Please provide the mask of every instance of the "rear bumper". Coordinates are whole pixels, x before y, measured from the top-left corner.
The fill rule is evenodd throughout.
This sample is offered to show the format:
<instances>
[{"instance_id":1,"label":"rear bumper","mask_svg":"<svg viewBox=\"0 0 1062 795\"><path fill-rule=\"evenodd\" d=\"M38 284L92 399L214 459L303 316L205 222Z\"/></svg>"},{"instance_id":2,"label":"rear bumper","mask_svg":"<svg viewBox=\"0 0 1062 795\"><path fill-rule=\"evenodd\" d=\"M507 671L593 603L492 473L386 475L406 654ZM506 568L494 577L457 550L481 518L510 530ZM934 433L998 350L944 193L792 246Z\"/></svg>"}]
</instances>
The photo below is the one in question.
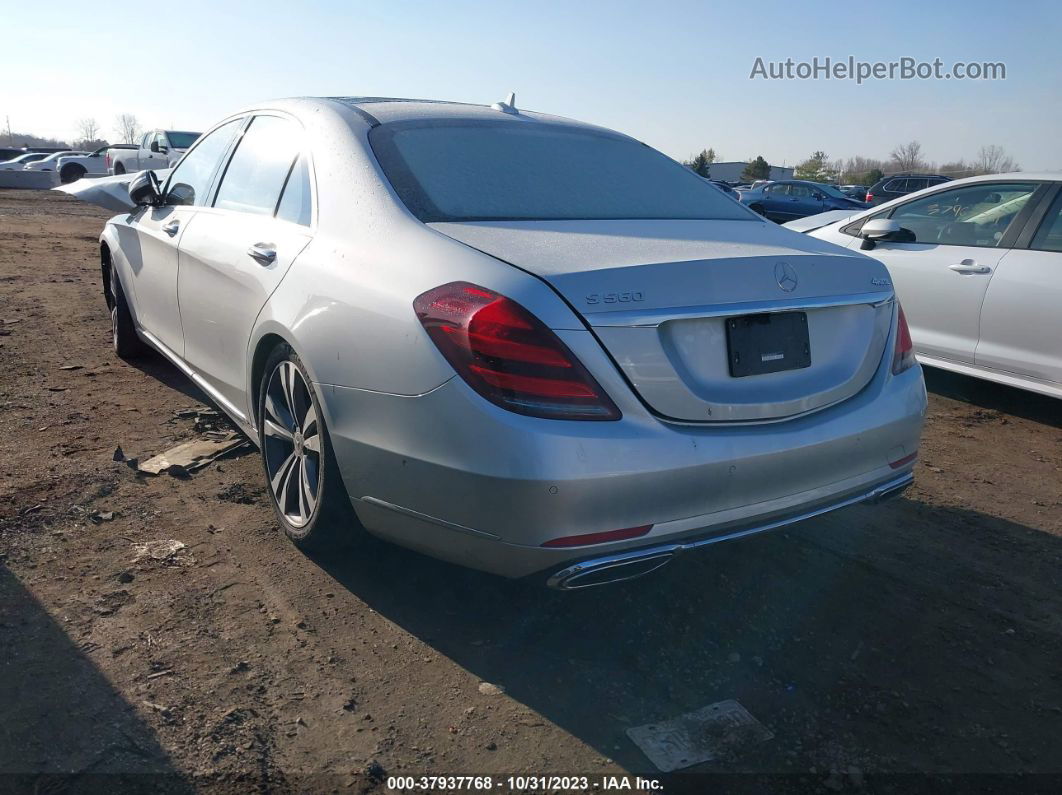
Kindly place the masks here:
<instances>
[{"instance_id":1,"label":"rear bumper","mask_svg":"<svg viewBox=\"0 0 1062 795\"><path fill-rule=\"evenodd\" d=\"M815 508L808 507L797 513L739 529L716 531L706 537L659 545L584 560L567 566L550 576L546 583L551 587L563 590L573 590L626 580L654 571L670 562L678 554L701 548L709 545L777 529L859 503L876 504L901 495L914 481L913 474L908 472L880 484L867 491L833 501Z\"/></svg>"},{"instance_id":2,"label":"rear bumper","mask_svg":"<svg viewBox=\"0 0 1062 795\"><path fill-rule=\"evenodd\" d=\"M885 364L861 393L840 404L788 421L749 425L679 425L663 422L645 410L616 372L612 382L606 368L593 369L624 414L618 422L565 422L518 416L487 403L456 377L426 395L406 397L318 384L339 467L356 511L367 530L385 539L448 561L512 578L553 571L572 563L660 545L686 546L716 536L734 537L796 520L820 508L863 501L878 488L910 473L911 463L895 469L889 465L916 452L927 402L919 367L894 377ZM652 524L651 533L634 540L567 548L544 548L550 539ZM574 351L584 362L594 355L590 349Z\"/></svg>"}]
</instances>

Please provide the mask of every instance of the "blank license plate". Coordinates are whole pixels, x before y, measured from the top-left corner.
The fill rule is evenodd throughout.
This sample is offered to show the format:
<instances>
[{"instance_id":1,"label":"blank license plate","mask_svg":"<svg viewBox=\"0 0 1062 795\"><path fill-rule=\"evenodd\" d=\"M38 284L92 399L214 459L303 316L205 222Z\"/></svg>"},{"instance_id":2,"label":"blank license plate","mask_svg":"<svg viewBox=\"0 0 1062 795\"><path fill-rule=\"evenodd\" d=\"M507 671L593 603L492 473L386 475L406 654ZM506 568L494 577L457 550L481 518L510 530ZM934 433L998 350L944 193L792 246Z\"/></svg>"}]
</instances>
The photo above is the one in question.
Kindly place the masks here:
<instances>
[{"instance_id":1,"label":"blank license plate","mask_svg":"<svg viewBox=\"0 0 1062 795\"><path fill-rule=\"evenodd\" d=\"M786 312L757 314L726 319L726 332L730 375L735 378L809 367L811 363L810 346L806 312Z\"/></svg>"}]
</instances>

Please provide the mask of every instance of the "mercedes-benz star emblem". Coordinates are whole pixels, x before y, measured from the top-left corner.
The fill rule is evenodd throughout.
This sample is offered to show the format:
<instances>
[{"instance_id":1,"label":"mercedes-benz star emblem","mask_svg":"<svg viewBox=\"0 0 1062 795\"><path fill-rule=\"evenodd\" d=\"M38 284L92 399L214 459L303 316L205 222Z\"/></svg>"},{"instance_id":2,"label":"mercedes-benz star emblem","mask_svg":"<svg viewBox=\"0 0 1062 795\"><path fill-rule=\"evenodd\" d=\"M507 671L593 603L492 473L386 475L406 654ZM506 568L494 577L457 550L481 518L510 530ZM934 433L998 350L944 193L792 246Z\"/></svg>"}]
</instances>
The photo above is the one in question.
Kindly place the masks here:
<instances>
[{"instance_id":1,"label":"mercedes-benz star emblem","mask_svg":"<svg viewBox=\"0 0 1062 795\"><path fill-rule=\"evenodd\" d=\"M794 268L786 262L783 261L776 263L774 272L776 280L780 288L786 292L792 292L796 287L798 283L798 279L797 274Z\"/></svg>"}]
</instances>

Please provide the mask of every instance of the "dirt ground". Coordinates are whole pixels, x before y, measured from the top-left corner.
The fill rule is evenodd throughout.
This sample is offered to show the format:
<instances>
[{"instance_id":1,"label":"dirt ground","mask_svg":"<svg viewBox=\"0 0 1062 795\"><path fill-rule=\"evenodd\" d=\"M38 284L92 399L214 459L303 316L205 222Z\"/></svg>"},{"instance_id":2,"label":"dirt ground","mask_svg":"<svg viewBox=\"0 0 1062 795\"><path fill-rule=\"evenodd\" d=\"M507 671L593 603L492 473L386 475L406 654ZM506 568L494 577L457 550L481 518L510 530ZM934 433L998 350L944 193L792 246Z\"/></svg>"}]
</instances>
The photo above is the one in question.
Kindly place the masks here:
<instances>
[{"instance_id":1,"label":"dirt ground","mask_svg":"<svg viewBox=\"0 0 1062 795\"><path fill-rule=\"evenodd\" d=\"M95 246L106 212L54 192L0 191L0 789L31 792L83 791L96 788L383 791L387 775L657 773L624 730L735 698L775 737L663 782L697 791L812 791L933 789L943 781L954 787L1059 791L1062 765L1062 403L979 382L928 371L932 402L915 485L904 498L879 507L851 508L793 529L712 548L631 584L566 595L523 587L380 545L319 560L295 551L274 526L257 454L250 450L186 477L139 477L113 454L144 459L216 423L197 389L161 358L124 364L111 351Z\"/></svg>"}]
</instances>

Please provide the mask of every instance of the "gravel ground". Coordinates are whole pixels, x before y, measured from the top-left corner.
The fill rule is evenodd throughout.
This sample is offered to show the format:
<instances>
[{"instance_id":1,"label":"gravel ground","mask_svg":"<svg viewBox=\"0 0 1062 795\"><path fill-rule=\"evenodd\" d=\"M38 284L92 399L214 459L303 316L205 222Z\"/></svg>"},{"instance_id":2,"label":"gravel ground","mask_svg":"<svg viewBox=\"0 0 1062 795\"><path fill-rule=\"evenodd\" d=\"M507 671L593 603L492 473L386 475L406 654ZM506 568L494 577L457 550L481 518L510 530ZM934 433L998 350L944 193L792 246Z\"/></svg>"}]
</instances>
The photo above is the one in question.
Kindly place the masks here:
<instances>
[{"instance_id":1,"label":"gravel ground","mask_svg":"<svg viewBox=\"0 0 1062 795\"><path fill-rule=\"evenodd\" d=\"M0 790L62 792L98 789L383 791L386 775L472 774L655 774L655 769L624 730L735 698L775 736L665 781L673 789L762 791L767 775L775 791L906 790L937 787L1055 789L1062 785L1062 411L1057 401L929 371L930 414L915 485L902 499L874 508L856 507L780 532L713 548L630 585L560 595L465 571L380 544L326 558L309 558L288 545L274 525L257 453L247 450L186 477L139 477L113 454L144 458L224 423L183 375L157 357L130 365L112 356L95 244L107 213L54 192L0 192Z\"/></svg>"}]
</instances>

